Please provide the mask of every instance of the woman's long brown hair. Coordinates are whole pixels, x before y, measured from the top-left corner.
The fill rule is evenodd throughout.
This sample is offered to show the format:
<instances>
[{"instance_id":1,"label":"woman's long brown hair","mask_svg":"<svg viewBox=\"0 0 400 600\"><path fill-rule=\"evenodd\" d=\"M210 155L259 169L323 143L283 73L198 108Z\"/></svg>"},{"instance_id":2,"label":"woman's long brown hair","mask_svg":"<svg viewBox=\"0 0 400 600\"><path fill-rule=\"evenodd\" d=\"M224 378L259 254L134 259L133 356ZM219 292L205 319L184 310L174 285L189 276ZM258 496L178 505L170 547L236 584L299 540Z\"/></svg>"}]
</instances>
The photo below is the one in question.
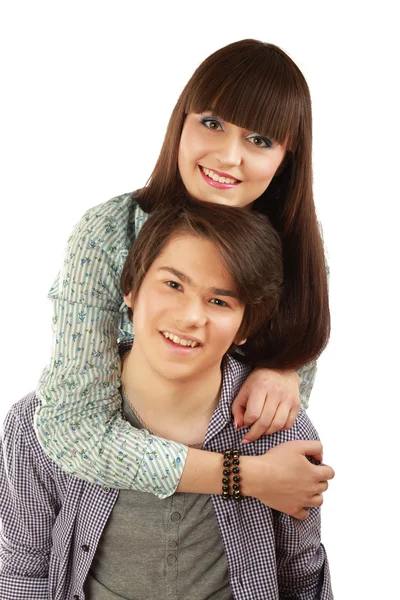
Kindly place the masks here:
<instances>
[{"instance_id":1,"label":"woman's long brown hair","mask_svg":"<svg viewBox=\"0 0 400 600\"><path fill-rule=\"evenodd\" d=\"M226 121L286 144L287 152L282 166L265 191L254 203L253 209L267 215L281 237L283 248L284 270L284 284L278 311L265 325L256 351L252 353L251 361L253 365L274 368L296 368L318 357L328 342L330 330L330 320L326 269L322 239L316 215L312 187L312 123L310 94L304 76L289 56L278 47L255 40L241 40L216 51L199 66L184 89L172 113L161 152L148 183L138 194L138 201L145 212L151 212L159 202L171 201L185 191L178 169L178 152L181 134L186 116L190 112L201 113L209 110ZM248 357L238 356L244 361Z\"/></svg>"}]
</instances>

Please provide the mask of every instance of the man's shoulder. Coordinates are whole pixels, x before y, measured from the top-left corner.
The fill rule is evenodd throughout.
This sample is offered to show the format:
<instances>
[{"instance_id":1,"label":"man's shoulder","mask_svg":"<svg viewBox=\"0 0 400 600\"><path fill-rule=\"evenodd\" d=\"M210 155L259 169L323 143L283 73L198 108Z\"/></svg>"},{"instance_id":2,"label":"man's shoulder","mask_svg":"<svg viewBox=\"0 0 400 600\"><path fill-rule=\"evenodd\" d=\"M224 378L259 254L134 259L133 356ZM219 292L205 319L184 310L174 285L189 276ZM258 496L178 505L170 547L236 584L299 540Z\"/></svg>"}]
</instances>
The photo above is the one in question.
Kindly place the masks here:
<instances>
[{"instance_id":1,"label":"man's shoulder","mask_svg":"<svg viewBox=\"0 0 400 600\"><path fill-rule=\"evenodd\" d=\"M300 410L293 426L296 431L297 439L304 440L320 440L318 433L304 408L300 408Z\"/></svg>"},{"instance_id":2,"label":"man's shoulder","mask_svg":"<svg viewBox=\"0 0 400 600\"><path fill-rule=\"evenodd\" d=\"M20 400L11 406L11 407L6 418L11 416L21 427L31 429L33 430L33 416L37 407L41 403L34 390L25 396Z\"/></svg>"},{"instance_id":3,"label":"man's shoulder","mask_svg":"<svg viewBox=\"0 0 400 600\"><path fill-rule=\"evenodd\" d=\"M40 445L35 431L34 416L36 409L40 404L40 400L35 392L31 392L13 405L12 405L7 414L1 428L1 436L9 446L10 442L12 445L20 443L18 440L22 441L25 446L30 448L30 452L36 457L38 461L52 473L57 467L47 456Z\"/></svg>"}]
</instances>

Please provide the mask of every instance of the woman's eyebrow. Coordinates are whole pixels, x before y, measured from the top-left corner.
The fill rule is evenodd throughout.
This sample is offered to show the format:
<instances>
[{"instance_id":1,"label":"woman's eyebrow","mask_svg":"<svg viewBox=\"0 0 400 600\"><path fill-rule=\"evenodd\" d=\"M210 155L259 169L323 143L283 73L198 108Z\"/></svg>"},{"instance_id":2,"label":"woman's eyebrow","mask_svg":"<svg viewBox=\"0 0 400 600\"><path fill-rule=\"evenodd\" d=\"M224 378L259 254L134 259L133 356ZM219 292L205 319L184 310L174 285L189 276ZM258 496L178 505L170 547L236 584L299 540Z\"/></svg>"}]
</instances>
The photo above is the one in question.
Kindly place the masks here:
<instances>
[{"instance_id":1,"label":"woman's eyebrow","mask_svg":"<svg viewBox=\"0 0 400 600\"><path fill-rule=\"evenodd\" d=\"M189 276L178 270L172 267L168 266L163 266L158 268L158 271L166 271L174 275L184 283L189 284L187 285L193 286L194 284L193 280ZM232 297L233 298L239 300L239 298L236 292L232 290L220 288L213 287L209 290L214 294L220 296Z\"/></svg>"}]
</instances>

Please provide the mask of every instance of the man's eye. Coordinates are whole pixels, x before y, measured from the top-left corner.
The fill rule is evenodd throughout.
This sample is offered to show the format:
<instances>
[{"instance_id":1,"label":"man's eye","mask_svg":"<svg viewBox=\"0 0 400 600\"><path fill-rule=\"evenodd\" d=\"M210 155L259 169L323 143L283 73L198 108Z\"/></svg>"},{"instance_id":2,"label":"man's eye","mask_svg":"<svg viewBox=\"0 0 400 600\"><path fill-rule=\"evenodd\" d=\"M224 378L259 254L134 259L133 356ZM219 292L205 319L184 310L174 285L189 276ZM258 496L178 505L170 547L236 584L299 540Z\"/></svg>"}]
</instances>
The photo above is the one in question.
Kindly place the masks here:
<instances>
[{"instance_id":1,"label":"man's eye","mask_svg":"<svg viewBox=\"0 0 400 600\"><path fill-rule=\"evenodd\" d=\"M272 145L272 141L267 138L266 137L255 134L251 135L246 138L254 145L261 148L270 148Z\"/></svg>"},{"instance_id":2,"label":"man's eye","mask_svg":"<svg viewBox=\"0 0 400 600\"><path fill-rule=\"evenodd\" d=\"M181 285L178 282L170 280L165 282L168 286L174 289L181 289Z\"/></svg>"},{"instance_id":3,"label":"man's eye","mask_svg":"<svg viewBox=\"0 0 400 600\"><path fill-rule=\"evenodd\" d=\"M210 300L210 302L218 306L225 307L229 306L228 305L225 301L222 300L217 298L214 298Z\"/></svg>"},{"instance_id":4,"label":"man's eye","mask_svg":"<svg viewBox=\"0 0 400 600\"><path fill-rule=\"evenodd\" d=\"M201 119L201 123L207 128L214 131L219 130L223 130L222 124L217 119L210 117L205 117Z\"/></svg>"}]
</instances>

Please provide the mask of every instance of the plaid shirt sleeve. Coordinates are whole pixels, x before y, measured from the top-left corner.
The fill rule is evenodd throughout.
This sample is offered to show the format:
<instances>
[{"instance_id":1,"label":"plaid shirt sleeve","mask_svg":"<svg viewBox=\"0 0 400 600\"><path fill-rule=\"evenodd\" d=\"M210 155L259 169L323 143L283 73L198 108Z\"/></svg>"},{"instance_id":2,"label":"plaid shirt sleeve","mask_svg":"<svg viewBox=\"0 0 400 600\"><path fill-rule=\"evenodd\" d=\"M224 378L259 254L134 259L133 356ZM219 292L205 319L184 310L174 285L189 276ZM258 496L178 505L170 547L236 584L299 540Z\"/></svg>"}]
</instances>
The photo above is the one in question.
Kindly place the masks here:
<instances>
[{"instance_id":1,"label":"plaid shirt sleeve","mask_svg":"<svg viewBox=\"0 0 400 600\"><path fill-rule=\"evenodd\" d=\"M324 547L321 542L321 524L319 508L311 508L309 517L305 520L299 520L277 511L273 511L278 576L280 595L280 600L333 600L330 581L329 565ZM315 429L309 420L305 412L301 410L295 425L297 429L297 439L311 440L319 438Z\"/></svg>"},{"instance_id":2,"label":"plaid shirt sleeve","mask_svg":"<svg viewBox=\"0 0 400 600\"><path fill-rule=\"evenodd\" d=\"M26 441L27 437L14 410L11 410L6 419L1 439L0 470L0 517L1 521L0 538L0 596L2 600L19 600L23 598L35 598L35 600L48 599L48 580L49 558L52 544L51 537L53 525L58 508L56 499L57 495L53 479L40 466Z\"/></svg>"}]
</instances>

